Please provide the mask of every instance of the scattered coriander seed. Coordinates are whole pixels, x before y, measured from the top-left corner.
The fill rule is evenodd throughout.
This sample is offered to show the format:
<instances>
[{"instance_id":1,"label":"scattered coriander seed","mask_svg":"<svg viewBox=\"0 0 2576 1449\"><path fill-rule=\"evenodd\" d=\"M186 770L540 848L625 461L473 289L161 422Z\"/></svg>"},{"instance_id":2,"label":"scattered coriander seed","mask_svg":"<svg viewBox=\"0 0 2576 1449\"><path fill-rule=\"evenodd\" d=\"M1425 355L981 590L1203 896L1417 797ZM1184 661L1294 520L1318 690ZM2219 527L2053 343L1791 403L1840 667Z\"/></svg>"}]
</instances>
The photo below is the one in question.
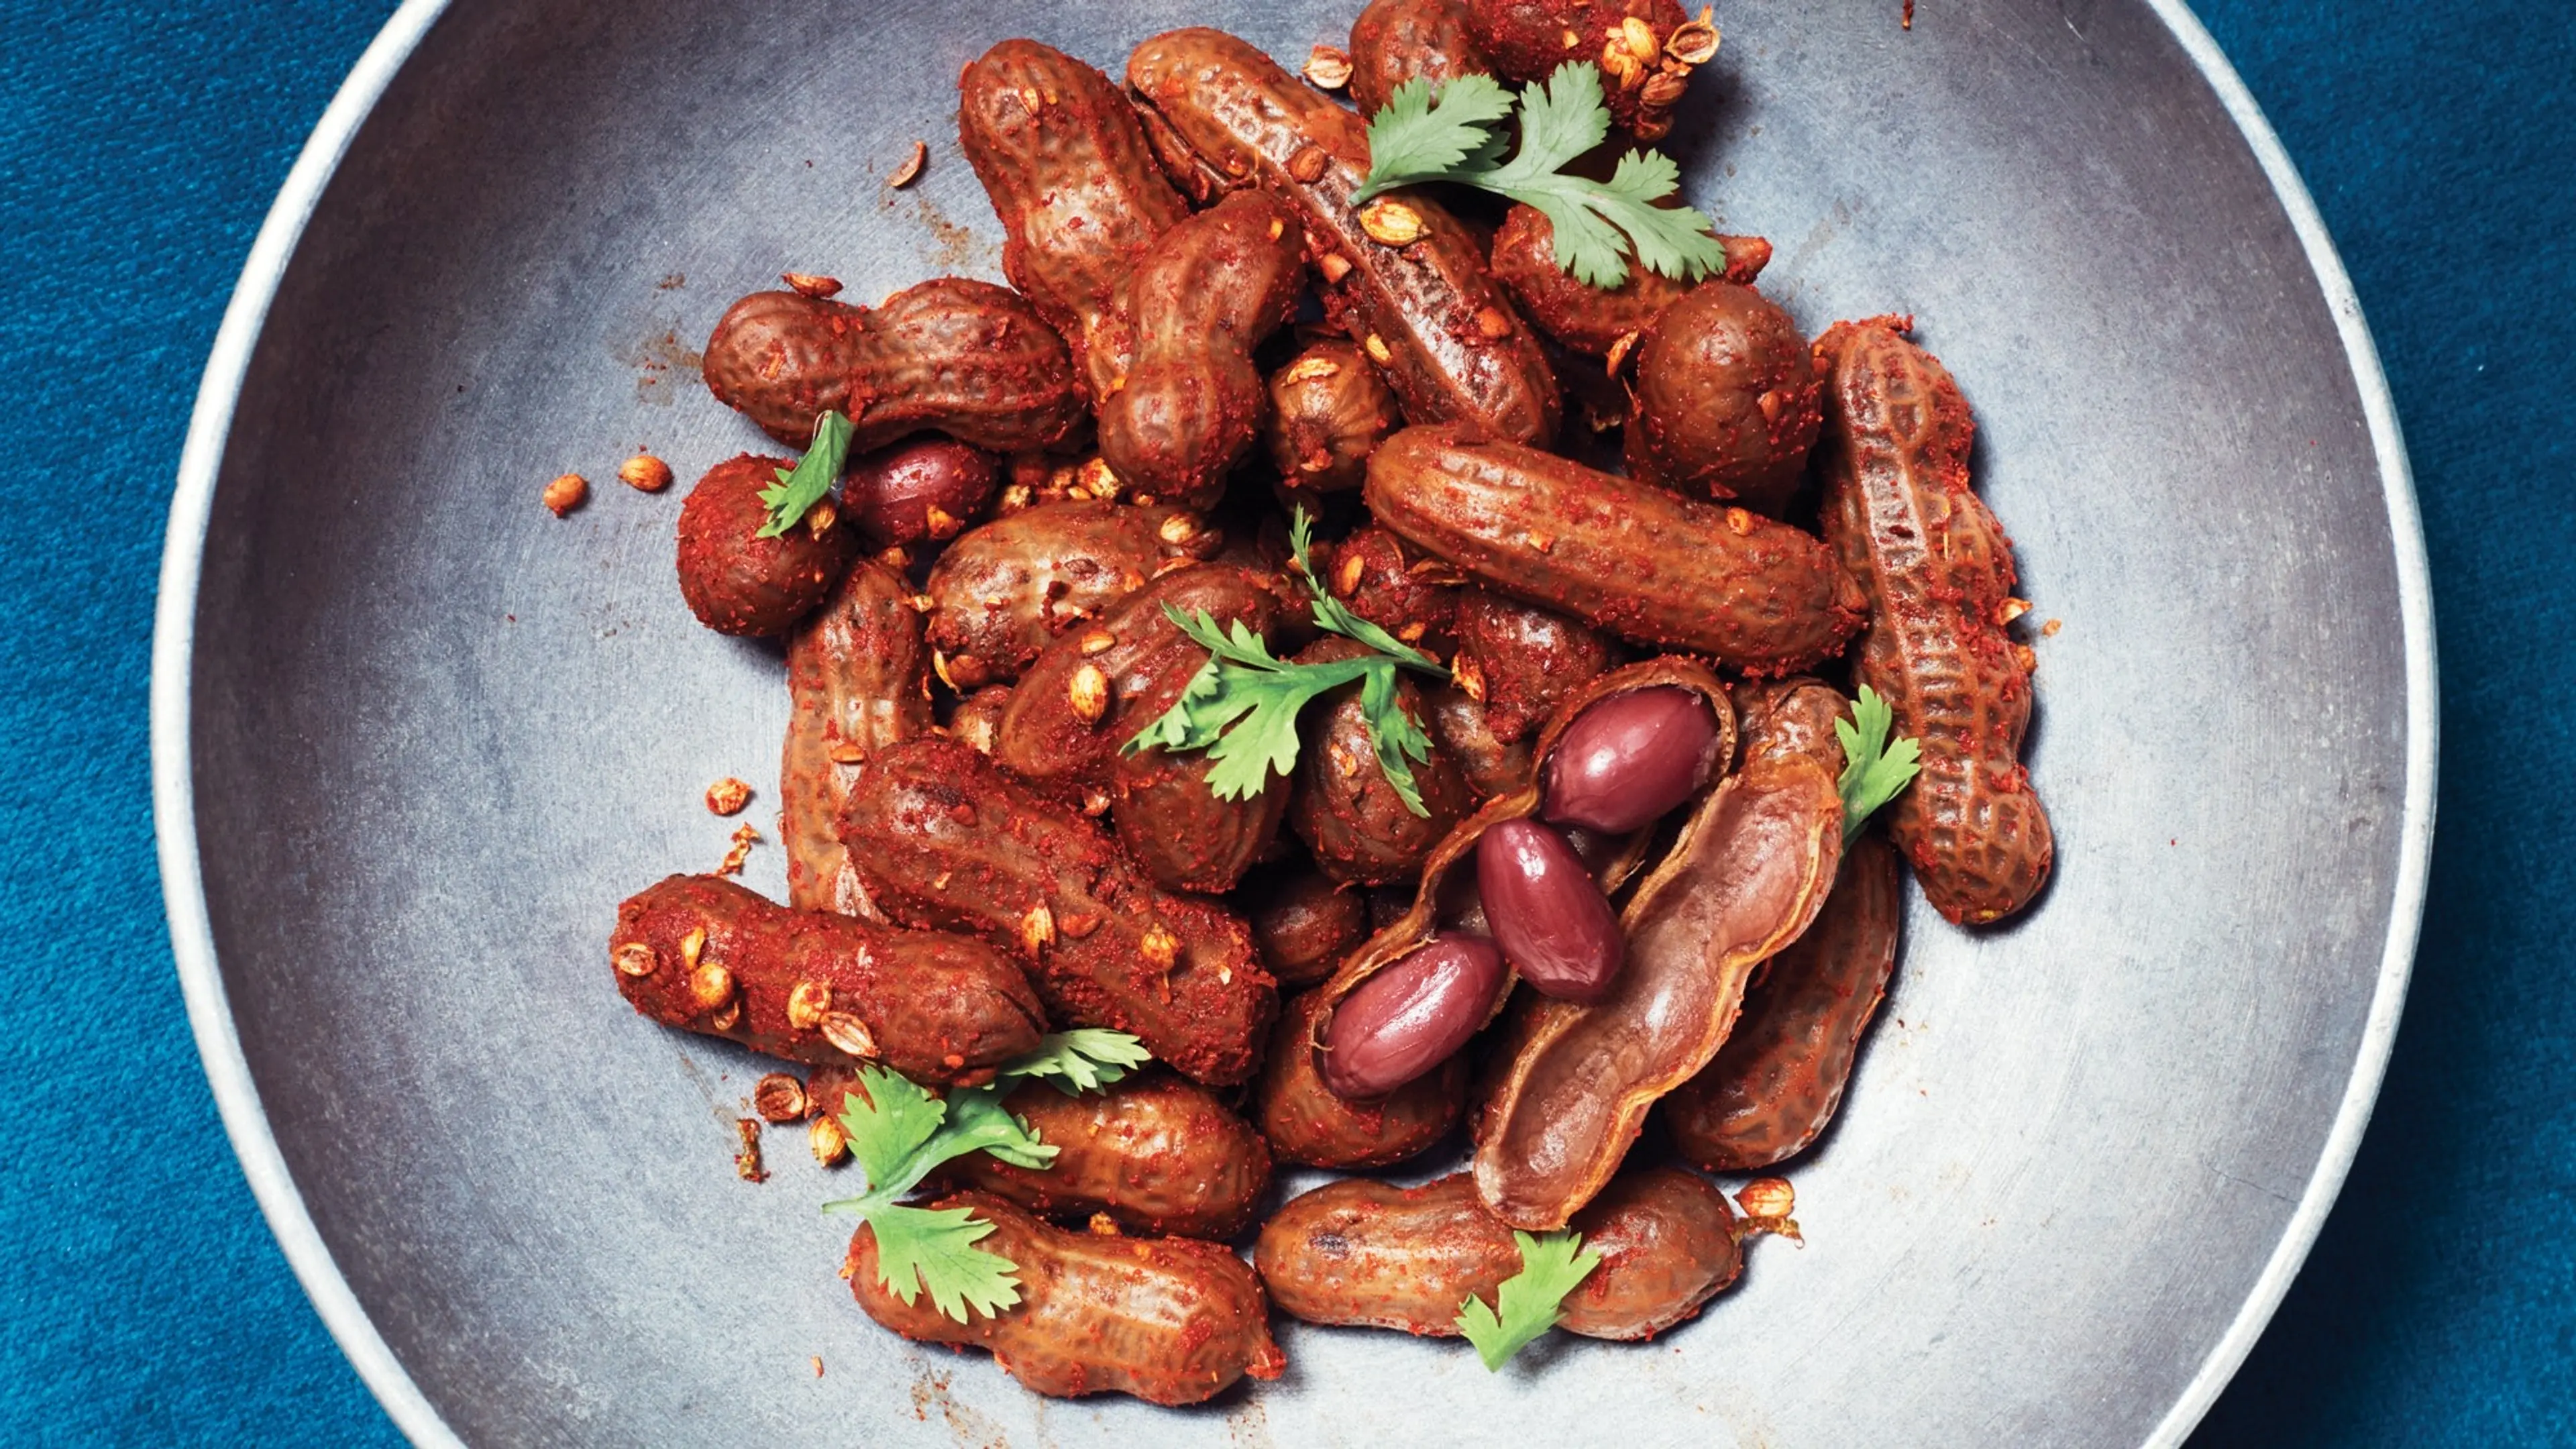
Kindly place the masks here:
<instances>
[{"instance_id":1,"label":"scattered coriander seed","mask_svg":"<svg viewBox=\"0 0 2576 1449\"><path fill-rule=\"evenodd\" d=\"M585 503L588 496L588 482L579 474L567 473L558 476L547 485L542 496L543 505L559 518L566 517Z\"/></svg>"},{"instance_id":2,"label":"scattered coriander seed","mask_svg":"<svg viewBox=\"0 0 2576 1449\"><path fill-rule=\"evenodd\" d=\"M669 487L674 480L674 474L668 463L648 453L637 453L619 466L618 475L620 480L636 490L648 493L657 493Z\"/></svg>"}]
</instances>

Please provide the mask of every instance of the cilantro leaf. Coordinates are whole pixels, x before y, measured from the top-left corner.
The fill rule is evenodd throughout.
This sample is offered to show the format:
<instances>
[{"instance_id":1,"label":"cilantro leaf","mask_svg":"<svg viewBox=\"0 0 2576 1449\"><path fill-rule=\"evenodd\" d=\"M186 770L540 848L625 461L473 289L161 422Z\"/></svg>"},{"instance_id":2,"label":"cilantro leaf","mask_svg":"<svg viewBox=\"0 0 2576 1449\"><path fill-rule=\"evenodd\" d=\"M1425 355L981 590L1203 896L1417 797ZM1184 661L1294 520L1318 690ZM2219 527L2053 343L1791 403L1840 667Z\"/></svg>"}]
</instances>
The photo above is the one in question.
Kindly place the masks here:
<instances>
[{"instance_id":1,"label":"cilantro leaf","mask_svg":"<svg viewBox=\"0 0 2576 1449\"><path fill-rule=\"evenodd\" d=\"M1403 709L1396 691L1395 670L1380 667L1364 677L1362 688L1363 719L1379 768L1404 804L1416 816L1426 818L1430 815L1408 764L1427 759L1430 741L1423 729Z\"/></svg>"},{"instance_id":2,"label":"cilantro leaf","mask_svg":"<svg viewBox=\"0 0 2576 1449\"><path fill-rule=\"evenodd\" d=\"M932 1159L907 1181L894 1185L946 1122L948 1106L908 1079L883 1067L867 1065L858 1070L862 1091L847 1095L841 1119L854 1157L874 1190L884 1190L889 1196L906 1191L943 1158Z\"/></svg>"},{"instance_id":3,"label":"cilantro leaf","mask_svg":"<svg viewBox=\"0 0 2576 1449\"><path fill-rule=\"evenodd\" d=\"M1329 593L1315 577L1310 563L1312 520L1300 504L1294 508L1291 527L1292 560L1311 597L1314 623L1320 629L1354 639L1409 667L1445 678L1445 672L1429 655L1398 640L1376 624L1357 615Z\"/></svg>"},{"instance_id":4,"label":"cilantro leaf","mask_svg":"<svg viewBox=\"0 0 2576 1449\"><path fill-rule=\"evenodd\" d=\"M1040 1141L1022 1118L1004 1108L998 1082L985 1087L958 1091L950 1100L947 1124L937 1141L943 1160L980 1150L1007 1163L1032 1170L1050 1169L1060 1149Z\"/></svg>"},{"instance_id":5,"label":"cilantro leaf","mask_svg":"<svg viewBox=\"0 0 2576 1449\"><path fill-rule=\"evenodd\" d=\"M908 1306L926 1288L939 1312L953 1320L967 1323L969 1307L991 1317L1019 1302L1015 1262L972 1245L995 1231L995 1224L973 1218L971 1208L934 1209L891 1205L875 1209L866 1219L878 1247L878 1267L882 1283Z\"/></svg>"},{"instance_id":6,"label":"cilantro leaf","mask_svg":"<svg viewBox=\"0 0 2576 1449\"><path fill-rule=\"evenodd\" d=\"M1844 837L1847 842L1854 838L1868 818L1905 788L1919 772L1919 741L1909 737L1887 742L1893 723L1893 708L1872 688L1863 684L1857 694L1851 719L1836 718L1833 726L1847 761L1837 783L1844 805Z\"/></svg>"},{"instance_id":7,"label":"cilantro leaf","mask_svg":"<svg viewBox=\"0 0 2576 1449\"><path fill-rule=\"evenodd\" d=\"M1216 764L1207 777L1210 790L1221 799L1245 799L1258 794L1272 772L1289 775L1299 752L1296 721L1305 704L1318 695L1359 678L1384 663L1366 658L1300 665L1280 661L1238 619L1227 637L1203 610L1188 616L1167 603L1165 613L1186 635L1211 651L1211 658L1192 679L1173 706L1121 747L1126 754L1157 746L1174 753L1203 748Z\"/></svg>"},{"instance_id":8,"label":"cilantro leaf","mask_svg":"<svg viewBox=\"0 0 2576 1449\"><path fill-rule=\"evenodd\" d=\"M1452 79L1432 105L1427 82L1417 79L1396 93L1420 86L1420 96L1399 118L1393 99L1369 127L1372 167L1355 203L1403 185L1441 180L1482 189L1540 209L1551 221L1558 265L1592 287L1612 288L1627 280L1629 255L1653 272L1691 281L1724 270L1724 252L1708 217L1693 208L1656 205L1678 191L1678 166L1662 152L1630 150L1605 183L1561 169L1606 140L1610 124L1599 68L1590 61L1568 61L1547 80L1524 87L1519 99L1520 146L1508 162L1500 160L1503 134L1485 91L1501 89L1484 76ZM1487 127L1487 145L1475 146L1462 137L1468 125ZM1472 80L1482 82L1453 113L1449 97Z\"/></svg>"},{"instance_id":9,"label":"cilantro leaf","mask_svg":"<svg viewBox=\"0 0 2576 1449\"><path fill-rule=\"evenodd\" d=\"M1538 1236L1514 1231L1522 1260L1522 1270L1499 1284L1494 1306L1471 1294L1462 1304L1455 1323L1477 1350L1488 1371L1496 1371L1522 1347L1553 1328L1561 1315L1561 1301L1600 1263L1599 1253L1584 1249L1579 1235L1567 1230Z\"/></svg>"},{"instance_id":10,"label":"cilantro leaf","mask_svg":"<svg viewBox=\"0 0 2576 1449\"><path fill-rule=\"evenodd\" d=\"M1069 1096L1095 1091L1123 1079L1130 1070L1151 1061L1151 1055L1136 1037L1124 1032L1101 1028L1080 1028L1071 1031L1047 1034L1036 1051L1016 1059L1003 1070L1003 1075L1025 1080L1048 1080Z\"/></svg>"},{"instance_id":11,"label":"cilantro leaf","mask_svg":"<svg viewBox=\"0 0 2576 1449\"><path fill-rule=\"evenodd\" d=\"M1210 659L1190 680L1173 706L1121 745L1125 754L1158 747L1173 752L1204 749L1215 766L1208 773L1209 788L1220 799L1246 799L1260 792L1272 774L1290 775L1301 750L1296 721L1307 703L1325 692L1361 680L1363 720L1381 769L1409 811L1428 817L1408 762L1428 758L1429 736L1400 706L1395 677L1399 667L1446 677L1437 662L1347 609L1317 582L1310 567L1311 521L1300 506L1294 513L1291 534L1294 562L1312 598L1314 622L1319 628L1357 641L1374 652L1347 660L1296 663L1279 660L1240 619L1222 630L1204 610L1186 614L1167 603L1164 613L1185 635L1210 651Z\"/></svg>"},{"instance_id":12,"label":"cilantro leaf","mask_svg":"<svg viewBox=\"0 0 2576 1449\"><path fill-rule=\"evenodd\" d=\"M1520 146L1512 161L1486 173L1487 179L1498 186L1523 185L1555 172L1561 165L1600 145L1607 138L1611 122L1599 69L1591 62L1567 61L1546 80L1523 88L1519 102Z\"/></svg>"},{"instance_id":13,"label":"cilantro leaf","mask_svg":"<svg viewBox=\"0 0 2576 1449\"><path fill-rule=\"evenodd\" d=\"M1480 161L1490 162L1502 139L1491 127L1511 114L1512 100L1503 86L1489 76L1479 74L1454 77L1435 96L1429 78L1419 76L1396 87L1369 126L1372 166L1368 185L1353 197L1356 204L1394 186L1439 178L1456 169Z\"/></svg>"},{"instance_id":14,"label":"cilantro leaf","mask_svg":"<svg viewBox=\"0 0 2576 1449\"><path fill-rule=\"evenodd\" d=\"M1038 1049L1004 1065L989 1083L953 1089L944 1101L897 1073L872 1064L859 1068L861 1090L848 1095L841 1118L853 1155L868 1180L863 1194L824 1203L824 1211L854 1213L870 1226L878 1241L883 1282L908 1305L926 1287L942 1314L964 1323L969 1306L991 1315L1018 1302L1011 1260L971 1246L993 1230L993 1224L971 1220L970 1209L927 1210L898 1202L943 1163L978 1150L1028 1170L1049 1170L1060 1149L1040 1141L1024 1120L1002 1105L1009 1091L1022 1080L1049 1079L1068 1092L1097 1090L1151 1059L1135 1036L1111 1029L1087 1029L1047 1035Z\"/></svg>"},{"instance_id":15,"label":"cilantro leaf","mask_svg":"<svg viewBox=\"0 0 2576 1449\"><path fill-rule=\"evenodd\" d=\"M810 508L828 493L844 468L853 432L851 420L837 410L828 410L818 417L813 444L792 469L774 469L777 481L759 493L760 500L769 506L768 516L755 536L761 538L778 537L803 518Z\"/></svg>"}]
</instances>

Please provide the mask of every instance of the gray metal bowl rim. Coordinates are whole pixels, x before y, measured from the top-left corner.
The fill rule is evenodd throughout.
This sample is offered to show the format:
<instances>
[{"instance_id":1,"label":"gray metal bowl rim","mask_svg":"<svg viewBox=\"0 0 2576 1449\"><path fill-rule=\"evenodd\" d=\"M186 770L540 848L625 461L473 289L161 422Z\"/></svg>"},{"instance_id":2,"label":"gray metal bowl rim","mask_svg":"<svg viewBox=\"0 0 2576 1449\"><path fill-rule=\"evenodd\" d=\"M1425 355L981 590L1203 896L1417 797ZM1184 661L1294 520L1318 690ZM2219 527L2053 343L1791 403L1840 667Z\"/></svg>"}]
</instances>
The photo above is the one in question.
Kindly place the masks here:
<instances>
[{"instance_id":1,"label":"gray metal bowl rim","mask_svg":"<svg viewBox=\"0 0 2576 1449\"><path fill-rule=\"evenodd\" d=\"M155 833L172 946L191 1025L226 1132L271 1229L326 1326L397 1426L419 1446L461 1444L380 1335L317 1230L273 1136L236 1029L219 968L199 859L190 757L189 698L198 584L214 492L239 392L276 290L343 154L407 58L446 9L448 0L405 0L357 62L309 137L258 233L217 333L194 406L180 461L158 588L150 693ZM2364 1033L2333 1127L2288 1226L2236 1316L2146 1442L2156 1447L2185 1440L2250 1351L2306 1257L2344 1181L2383 1080L2417 946L2434 823L2438 756L2438 686L2429 576L2416 497L2392 399L2357 296L2308 190L2258 105L2208 32L2181 0L2147 0L2212 87L2258 161L2290 219L2338 327L2377 455L2394 548L2404 634L2407 740L2403 817L2389 928Z\"/></svg>"}]
</instances>

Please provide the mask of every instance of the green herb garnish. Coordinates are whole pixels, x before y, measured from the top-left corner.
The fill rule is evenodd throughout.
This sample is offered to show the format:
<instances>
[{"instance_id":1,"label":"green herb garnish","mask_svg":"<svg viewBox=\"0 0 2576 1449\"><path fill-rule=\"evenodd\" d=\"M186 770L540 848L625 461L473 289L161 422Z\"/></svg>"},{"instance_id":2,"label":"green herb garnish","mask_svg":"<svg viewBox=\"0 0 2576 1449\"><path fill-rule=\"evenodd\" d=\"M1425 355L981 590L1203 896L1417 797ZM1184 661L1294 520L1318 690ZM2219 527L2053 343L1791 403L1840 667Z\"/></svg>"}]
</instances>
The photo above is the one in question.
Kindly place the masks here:
<instances>
[{"instance_id":1,"label":"green herb garnish","mask_svg":"<svg viewBox=\"0 0 2576 1449\"><path fill-rule=\"evenodd\" d=\"M1569 60L1548 81L1524 87L1519 99L1520 146L1508 163L1500 158L1508 140L1498 124L1512 109L1507 91L1489 76L1452 77L1435 96L1427 77L1399 85L1368 127L1372 165L1355 203L1400 186L1437 181L1473 186L1540 209L1552 222L1557 265L1589 285L1608 289L1626 281L1630 252L1652 272L1691 281L1723 270L1726 258L1708 217L1693 208L1655 205L1678 191L1679 169L1669 156L1654 150L1631 150L1619 161L1608 183L1564 172L1561 168L1602 143L1612 125L1597 64Z\"/></svg>"},{"instance_id":2,"label":"green herb garnish","mask_svg":"<svg viewBox=\"0 0 2576 1449\"><path fill-rule=\"evenodd\" d=\"M1399 667L1446 677L1438 662L1352 612L1323 588L1310 570L1311 520L1299 506L1290 530L1294 562L1311 595L1315 626L1354 640L1376 652L1355 659L1300 664L1280 660L1239 620L1222 629L1203 609L1186 613L1165 603L1166 617L1211 655L1171 707L1121 746L1125 754L1158 747L1174 753L1203 748L1215 765L1207 779L1219 799L1245 799L1259 793L1271 773L1290 775L1299 753L1298 715L1309 701L1333 689L1360 680L1363 719L1381 771L1411 813L1428 817L1409 764L1428 758L1428 734L1400 706L1395 683Z\"/></svg>"},{"instance_id":3,"label":"green herb garnish","mask_svg":"<svg viewBox=\"0 0 2576 1449\"><path fill-rule=\"evenodd\" d=\"M1833 726L1847 761L1837 783L1844 807L1843 838L1847 843L1854 839L1869 817L1905 788L1919 772L1919 741L1911 737L1888 741L1893 722L1892 708L1873 688L1863 684L1854 703L1852 719L1837 718Z\"/></svg>"},{"instance_id":4,"label":"green herb garnish","mask_svg":"<svg viewBox=\"0 0 2576 1449\"><path fill-rule=\"evenodd\" d=\"M881 1281L909 1306L925 1288L940 1313L966 1323L971 1309L991 1317L1019 1302L1015 1262L973 1245L993 1231L994 1224L972 1218L970 1208L928 1209L898 1202L942 1163L978 1150L1029 1170L1049 1169L1059 1149L1040 1142L1025 1121L1002 1106L1003 1097L1022 1080L1046 1079L1068 1092L1094 1091L1117 1081L1150 1058L1137 1039L1121 1031L1087 1029L1047 1035L1038 1049L1004 1066L989 1084L952 1090L943 1101L895 1072L870 1064L858 1069L863 1091L849 1094L840 1118L853 1156L868 1180L864 1194L825 1203L824 1211L851 1213L869 1224L877 1244Z\"/></svg>"},{"instance_id":5,"label":"green herb garnish","mask_svg":"<svg viewBox=\"0 0 2576 1449\"><path fill-rule=\"evenodd\" d=\"M1499 1284L1494 1306L1471 1294L1461 1306L1455 1323L1477 1350L1488 1371L1496 1371L1521 1348L1553 1328L1561 1316L1561 1301L1600 1263L1599 1253L1583 1249L1580 1236L1568 1230L1536 1236L1515 1230L1523 1265L1521 1271Z\"/></svg>"},{"instance_id":6,"label":"green herb garnish","mask_svg":"<svg viewBox=\"0 0 2576 1449\"><path fill-rule=\"evenodd\" d=\"M807 511L828 493L844 468L853 432L851 420L835 409L819 416L812 445L792 469L775 469L776 483L760 492L759 499L770 507L768 516L755 536L762 538L778 537L803 518Z\"/></svg>"}]
</instances>

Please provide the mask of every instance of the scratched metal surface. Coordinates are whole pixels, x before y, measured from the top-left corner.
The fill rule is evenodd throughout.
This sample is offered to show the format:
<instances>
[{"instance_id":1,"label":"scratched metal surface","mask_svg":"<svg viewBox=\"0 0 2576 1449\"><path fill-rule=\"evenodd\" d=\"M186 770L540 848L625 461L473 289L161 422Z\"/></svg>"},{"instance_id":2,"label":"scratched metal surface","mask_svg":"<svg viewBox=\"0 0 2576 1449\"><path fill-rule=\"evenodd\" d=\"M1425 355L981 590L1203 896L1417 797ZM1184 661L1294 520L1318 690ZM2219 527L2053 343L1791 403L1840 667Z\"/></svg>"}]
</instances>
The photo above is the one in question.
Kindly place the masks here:
<instances>
[{"instance_id":1,"label":"scratched metal surface","mask_svg":"<svg viewBox=\"0 0 2576 1449\"><path fill-rule=\"evenodd\" d=\"M785 707L777 652L698 629L671 586L672 494L645 498L609 481L617 459L648 446L689 476L759 439L704 394L691 351L729 300L789 268L838 274L861 301L940 271L997 276L998 228L954 141L954 75L986 43L1028 33L1110 66L1157 28L1227 21L1282 58L1341 34L1355 0L1201 4L456 1L385 91L317 205L258 337L212 472L192 654L178 660L183 751L162 763L196 816L174 845L173 910L186 914L201 871L209 949L180 932L187 971L219 975L231 1014L199 1019L218 1071L235 1048L257 1095L226 1098L247 1162L272 1152L320 1246L289 1249L387 1402L416 1438L495 1444L1423 1444L1478 1440L1649 1445L2129 1444L2182 1432L2243 1350L2341 1173L2401 986L2429 805L2429 658L2403 473L2298 229L2210 84L2158 14L2135 0L1944 0L1906 34L1886 4L1739 3L1677 132L1695 200L1780 247L1765 283L1811 331L1838 316L1910 311L1980 409L1982 483L2014 534L2045 637L2033 769L2059 824L2059 879L2026 922L1968 934L1914 909L1900 978L1835 1131L1795 1172L1807 1245L1758 1244L1746 1281L1696 1322L1642 1347L1549 1341L1498 1377L1454 1345L1283 1325L1288 1376L1190 1411L1030 1397L980 1355L911 1348L865 1322L834 1275L846 1230L814 1209L835 1186L781 1133L766 1186L733 1179L730 1136L758 1063L643 1023L616 998L600 944L618 898L674 869L712 867L728 830L696 798L720 774L755 781L766 819ZM569 523L536 506L542 482L574 468L602 486ZM918 136L932 161L911 190L878 185ZM754 853L750 883L781 890L775 846Z\"/></svg>"}]
</instances>

